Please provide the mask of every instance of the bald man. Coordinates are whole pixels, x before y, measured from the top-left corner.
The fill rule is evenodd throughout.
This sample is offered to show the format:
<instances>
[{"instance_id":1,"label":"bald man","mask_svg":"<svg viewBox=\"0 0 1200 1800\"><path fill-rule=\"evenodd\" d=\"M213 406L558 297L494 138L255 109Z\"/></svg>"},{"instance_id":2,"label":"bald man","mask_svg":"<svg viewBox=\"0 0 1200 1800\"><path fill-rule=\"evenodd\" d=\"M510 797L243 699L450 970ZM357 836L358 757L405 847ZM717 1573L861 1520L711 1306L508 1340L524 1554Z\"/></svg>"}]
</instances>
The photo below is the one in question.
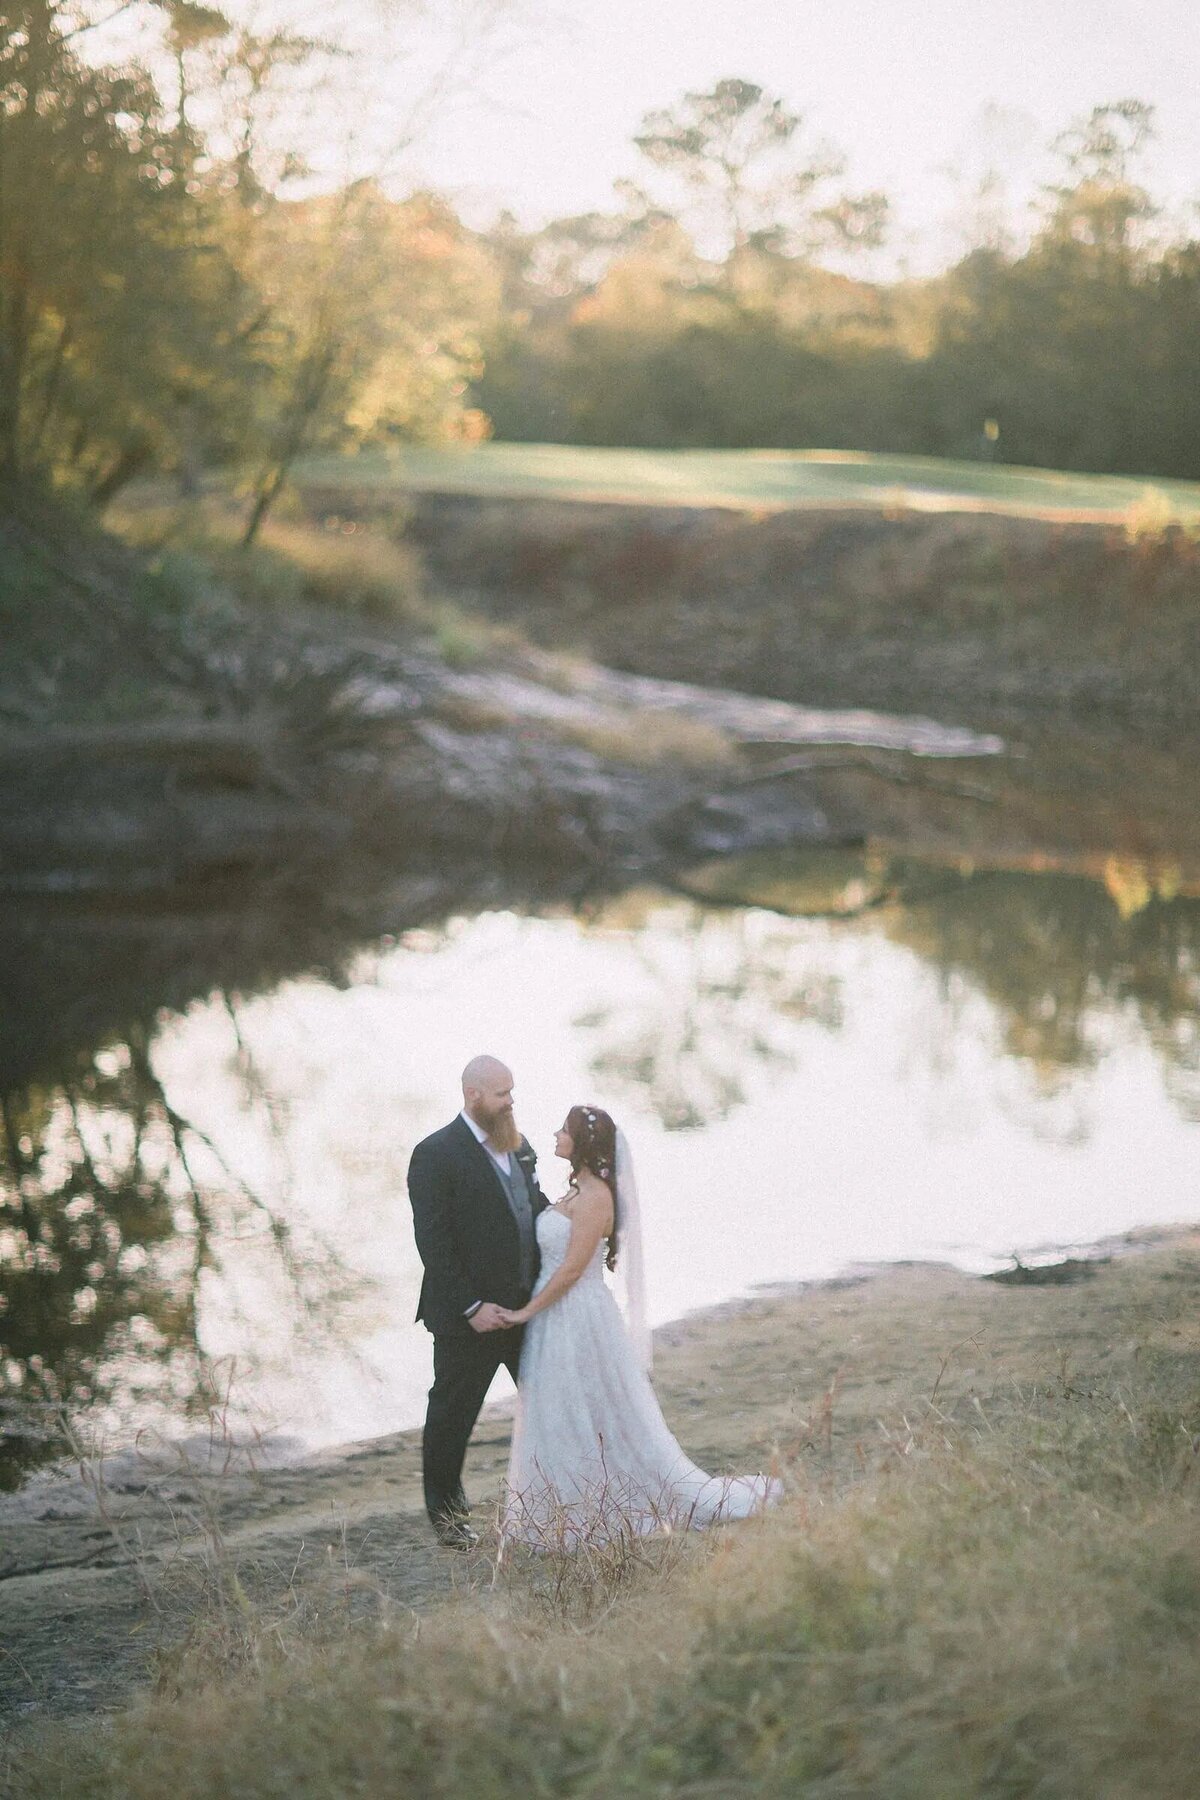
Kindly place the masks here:
<instances>
[{"instance_id":1,"label":"bald man","mask_svg":"<svg viewBox=\"0 0 1200 1800\"><path fill-rule=\"evenodd\" d=\"M502 1362L516 1381L523 1331L501 1325L499 1307L521 1308L529 1298L540 1266L534 1220L548 1203L537 1184L534 1153L515 1125L512 1072L494 1056L477 1056L462 1071L463 1109L454 1121L417 1144L410 1161L408 1182L417 1246L425 1269L417 1315L434 1337L434 1374L423 1434L423 1470L426 1507L440 1541L449 1548L467 1550L475 1541L461 1479L467 1444L492 1379Z\"/></svg>"}]
</instances>

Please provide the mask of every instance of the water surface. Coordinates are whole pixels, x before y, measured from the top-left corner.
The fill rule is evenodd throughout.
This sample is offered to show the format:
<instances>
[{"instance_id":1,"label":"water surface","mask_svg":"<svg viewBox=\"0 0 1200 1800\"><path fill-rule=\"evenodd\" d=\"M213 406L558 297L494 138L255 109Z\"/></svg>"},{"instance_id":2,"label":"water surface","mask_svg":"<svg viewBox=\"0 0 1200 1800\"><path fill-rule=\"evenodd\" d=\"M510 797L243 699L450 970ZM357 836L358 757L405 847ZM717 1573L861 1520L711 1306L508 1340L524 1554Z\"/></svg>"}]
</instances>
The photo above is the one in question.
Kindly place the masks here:
<instances>
[{"instance_id":1,"label":"water surface","mask_svg":"<svg viewBox=\"0 0 1200 1800\"><path fill-rule=\"evenodd\" d=\"M458 1069L472 1052L493 1049L516 1070L518 1108L552 1198L563 1186L551 1138L569 1104L587 1098L611 1108L635 1146L646 1224L650 1312L656 1322L778 1282L821 1278L863 1261L937 1257L977 1270L1143 1227L1195 1218L1200 1171L1200 906L1157 877L1136 885L1014 870L975 872L842 851L726 867L706 898L644 890L578 910L492 908L344 944L338 957L298 943L295 975L278 943L258 982L218 942L203 969L164 989L172 956L151 967L140 1012L122 988L120 1029L81 1001L77 1040L36 1040L43 1071L4 1097L0 1273L10 1481L45 1455L28 1402L58 1395L114 1443L145 1427L180 1432L226 1394L230 1419L316 1446L418 1422L430 1373L429 1338L412 1320L420 1278L403 1178L413 1142L454 1115Z\"/></svg>"}]
</instances>

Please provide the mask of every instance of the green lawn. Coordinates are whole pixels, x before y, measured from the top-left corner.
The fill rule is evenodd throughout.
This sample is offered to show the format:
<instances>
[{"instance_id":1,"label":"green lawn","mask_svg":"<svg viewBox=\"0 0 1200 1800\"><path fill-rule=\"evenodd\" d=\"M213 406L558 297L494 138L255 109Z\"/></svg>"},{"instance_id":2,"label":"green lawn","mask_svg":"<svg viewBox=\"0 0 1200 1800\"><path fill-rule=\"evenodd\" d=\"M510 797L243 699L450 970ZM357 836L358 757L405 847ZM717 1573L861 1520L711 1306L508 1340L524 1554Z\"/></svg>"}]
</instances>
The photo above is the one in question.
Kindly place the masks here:
<instances>
[{"instance_id":1,"label":"green lawn","mask_svg":"<svg viewBox=\"0 0 1200 1800\"><path fill-rule=\"evenodd\" d=\"M714 504L773 509L817 505L900 505L927 510L975 510L1123 519L1133 516L1158 524L1172 517L1200 525L1200 483L1120 476L1096 476L930 458L833 451L611 449L554 445L493 443L464 449L413 448L348 457L312 457L296 469L299 482L351 489L388 488L508 496L693 505Z\"/></svg>"}]
</instances>

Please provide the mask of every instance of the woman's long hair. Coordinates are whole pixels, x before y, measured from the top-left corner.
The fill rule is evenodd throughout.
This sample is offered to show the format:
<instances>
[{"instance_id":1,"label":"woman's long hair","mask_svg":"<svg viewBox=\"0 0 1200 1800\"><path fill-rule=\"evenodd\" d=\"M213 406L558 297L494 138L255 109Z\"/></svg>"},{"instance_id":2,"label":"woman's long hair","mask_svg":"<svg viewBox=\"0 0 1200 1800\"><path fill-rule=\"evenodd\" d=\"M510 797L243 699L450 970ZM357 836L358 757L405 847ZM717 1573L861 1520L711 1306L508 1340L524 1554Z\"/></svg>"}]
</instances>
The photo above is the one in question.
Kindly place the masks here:
<instances>
[{"instance_id":1,"label":"woman's long hair","mask_svg":"<svg viewBox=\"0 0 1200 1800\"><path fill-rule=\"evenodd\" d=\"M613 1194L614 1214L613 1229L609 1236L606 1265L610 1271L615 1270L619 1245L620 1207L616 1176L616 1127L611 1115L602 1109L588 1105L577 1105L570 1108L565 1121L565 1129L572 1141L571 1167L571 1189L578 1191L577 1174L585 1168L609 1186Z\"/></svg>"}]
</instances>

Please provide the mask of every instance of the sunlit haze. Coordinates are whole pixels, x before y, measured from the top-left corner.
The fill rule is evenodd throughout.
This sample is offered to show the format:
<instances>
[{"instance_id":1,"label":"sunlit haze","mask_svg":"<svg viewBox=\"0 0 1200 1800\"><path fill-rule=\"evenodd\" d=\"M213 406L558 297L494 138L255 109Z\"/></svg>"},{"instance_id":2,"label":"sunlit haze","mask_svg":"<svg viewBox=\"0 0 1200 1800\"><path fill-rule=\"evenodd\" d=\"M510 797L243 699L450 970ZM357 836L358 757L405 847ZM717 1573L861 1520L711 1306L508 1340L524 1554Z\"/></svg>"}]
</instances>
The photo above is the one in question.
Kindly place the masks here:
<instances>
[{"instance_id":1,"label":"sunlit haze","mask_svg":"<svg viewBox=\"0 0 1200 1800\"><path fill-rule=\"evenodd\" d=\"M343 0L333 7L237 0L226 9L237 18L270 19L365 51L365 64L345 67L287 107L286 132L325 177L383 170L398 191L420 183L446 192L472 225L487 224L504 208L528 225L613 205L613 183L638 172L632 139L646 112L730 76L757 82L803 115L807 143L834 145L847 157L846 181L857 190L883 189L892 201L892 227L872 272L925 272L961 255L975 210L972 196L989 170L1003 178L999 201L1018 235L1052 166L1048 146L1069 122L1097 105L1133 97L1155 107L1155 135L1138 170L1173 226L1191 221L1200 198L1200 112L1195 103L1200 43L1193 0L973 0L744 0L736 8L710 0L494 0L445 0L414 8L388 0ZM128 45L137 28L127 19L117 28Z\"/></svg>"},{"instance_id":2,"label":"sunlit haze","mask_svg":"<svg viewBox=\"0 0 1200 1800\"><path fill-rule=\"evenodd\" d=\"M1017 213L1046 173L1045 146L1069 119L1097 104L1134 95L1156 106L1158 137L1144 164L1150 185L1173 207L1200 198L1200 114L1195 104L1199 40L1191 0L1165 0L1151 8L1128 0L846 0L744 0L736 8L710 0L611 0L603 7L561 0L537 42L509 55L487 85L502 102L461 105L423 151L424 171L483 214L507 204L531 222L609 204L612 181L631 170L637 158L629 141L645 111L731 74L756 81L804 113L813 131L844 149L855 184L889 191L897 211L891 256L921 266L956 253L955 225L966 191L991 163L1009 175Z\"/></svg>"}]
</instances>

